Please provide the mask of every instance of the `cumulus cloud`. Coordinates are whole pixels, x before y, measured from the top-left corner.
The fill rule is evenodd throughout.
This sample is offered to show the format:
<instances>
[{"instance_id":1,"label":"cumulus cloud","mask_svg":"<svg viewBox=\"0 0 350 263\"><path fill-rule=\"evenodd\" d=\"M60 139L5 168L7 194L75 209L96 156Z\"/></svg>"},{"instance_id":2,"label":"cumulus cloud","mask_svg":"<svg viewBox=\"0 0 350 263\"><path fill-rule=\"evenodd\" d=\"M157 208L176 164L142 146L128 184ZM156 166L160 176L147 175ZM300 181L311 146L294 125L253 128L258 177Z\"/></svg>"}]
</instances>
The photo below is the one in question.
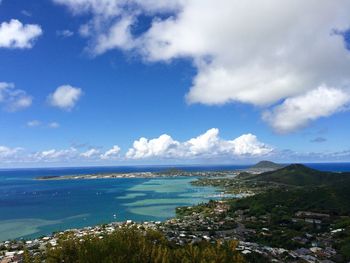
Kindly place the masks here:
<instances>
[{"instance_id":1,"label":"cumulus cloud","mask_svg":"<svg viewBox=\"0 0 350 263\"><path fill-rule=\"evenodd\" d=\"M57 88L53 93L49 95L48 100L51 105L55 107L61 108L61 109L69 111L74 108L74 107L82 95L83 93L81 89L79 88L74 87L70 85L62 85Z\"/></svg>"},{"instance_id":2,"label":"cumulus cloud","mask_svg":"<svg viewBox=\"0 0 350 263\"><path fill-rule=\"evenodd\" d=\"M171 136L164 134L157 138L151 139L149 140L143 137L133 142L133 147L128 150L125 157L132 159L159 158L171 158L175 159L190 158L209 158L226 157L230 158L245 157L256 157L269 154L273 149L272 147L259 141L255 135L249 134L245 134L232 140L224 140L219 137L219 129L212 128L203 134L184 142L175 141Z\"/></svg>"},{"instance_id":3,"label":"cumulus cloud","mask_svg":"<svg viewBox=\"0 0 350 263\"><path fill-rule=\"evenodd\" d=\"M42 34L42 30L40 26L35 24L22 24L18 19L12 19L8 22L2 22L0 25L0 48L20 48L18 49L32 48L37 38Z\"/></svg>"},{"instance_id":4,"label":"cumulus cloud","mask_svg":"<svg viewBox=\"0 0 350 263\"><path fill-rule=\"evenodd\" d=\"M87 151L80 154L82 157L87 158L92 158L98 156L98 154L101 152L97 149L92 148L92 149L87 150Z\"/></svg>"},{"instance_id":5,"label":"cumulus cloud","mask_svg":"<svg viewBox=\"0 0 350 263\"><path fill-rule=\"evenodd\" d=\"M242 156L258 156L265 155L271 152L274 149L264 143L260 142L255 135L251 134L245 134L241 136L228 143L232 145L233 152L235 155Z\"/></svg>"},{"instance_id":6,"label":"cumulus cloud","mask_svg":"<svg viewBox=\"0 0 350 263\"><path fill-rule=\"evenodd\" d=\"M8 147L0 145L0 160L3 161L7 161L17 159L17 156L23 149L19 147L13 148Z\"/></svg>"},{"instance_id":7,"label":"cumulus cloud","mask_svg":"<svg viewBox=\"0 0 350 263\"><path fill-rule=\"evenodd\" d=\"M72 148L60 150L54 149L53 149L37 152L32 155L32 158L34 161L47 162L63 161L76 159L79 155L79 153L76 148L70 147Z\"/></svg>"},{"instance_id":8,"label":"cumulus cloud","mask_svg":"<svg viewBox=\"0 0 350 263\"><path fill-rule=\"evenodd\" d=\"M121 14L125 12L125 8L141 9L149 12L153 12L160 11L167 12L175 10L180 8L184 3L185 5L186 0L132 0L134 1L126 0L53 0L53 2L67 6L76 14L82 13L91 12L95 15L101 15L105 17L113 17Z\"/></svg>"},{"instance_id":9,"label":"cumulus cloud","mask_svg":"<svg viewBox=\"0 0 350 263\"><path fill-rule=\"evenodd\" d=\"M80 151L73 147L66 149L57 150L59 149L53 149L41 151L36 152L28 157L31 161L36 162L52 162L75 161L81 161L83 162L89 160L97 161L102 160L118 160L120 151L121 150L119 146L115 145L112 148L101 154L100 149L92 148L85 151Z\"/></svg>"},{"instance_id":10,"label":"cumulus cloud","mask_svg":"<svg viewBox=\"0 0 350 263\"><path fill-rule=\"evenodd\" d=\"M109 150L101 154L100 149L92 148L85 151L79 150L74 147L63 149L55 149L43 150L31 152L20 147L12 148L0 145L0 162L13 163L26 163L30 164L55 163L78 163L105 161L117 160L119 157L120 148L116 145Z\"/></svg>"},{"instance_id":11,"label":"cumulus cloud","mask_svg":"<svg viewBox=\"0 0 350 263\"><path fill-rule=\"evenodd\" d=\"M178 146L181 144L179 142L175 141L167 134L163 134L157 138L149 140L143 137L138 140L134 141L133 147L129 149L126 155L127 158L138 159L148 158L153 157L161 157L163 158L176 157L181 154L181 150Z\"/></svg>"},{"instance_id":12,"label":"cumulus cloud","mask_svg":"<svg viewBox=\"0 0 350 263\"><path fill-rule=\"evenodd\" d=\"M183 0L131 0L103 0L99 1L93 0L53 0L55 3L67 6L71 10L74 15L85 14L92 14L92 19L81 26L80 31L81 35L90 39L88 49L93 55L101 54L109 50L117 48L125 50L130 50L136 48L139 41L135 39L131 31L138 21L137 16L144 12L149 15L163 12L168 13L179 9L185 1Z\"/></svg>"},{"instance_id":13,"label":"cumulus cloud","mask_svg":"<svg viewBox=\"0 0 350 263\"><path fill-rule=\"evenodd\" d=\"M350 7L350 2L346 0L333 1L299 0L284 2L277 0L224 0L220 1L206 0L187 1L183 0L170 1L150 0L146 1L130 0L52 0L68 7L75 14L91 14L93 18L86 24L82 25L82 33L89 38L89 50L97 56L112 49L130 50L138 53L147 61L170 61L180 58L190 58L197 70L186 98L189 103L198 103L213 105L235 102L246 103L265 107L285 99L306 93L324 84L338 89L349 86L350 78L347 70L350 66L350 57L344 38L350 24L350 18L346 12ZM153 17L152 23L141 32L134 33L133 28L137 26L138 18L142 15Z\"/></svg>"},{"instance_id":14,"label":"cumulus cloud","mask_svg":"<svg viewBox=\"0 0 350 263\"><path fill-rule=\"evenodd\" d=\"M151 60L169 60L180 57L192 57L198 70L187 98L190 103L219 104L236 101L258 105L265 105L316 87L323 83L338 86L349 80L344 65L350 66L349 54L345 47L343 36L335 33L334 29L344 30L349 27L350 18L345 15L344 10L350 7L349 1L340 1L336 3L329 1L305 1L299 0L286 3L277 0L249 1L228 0L219 2L208 0L202 1L198 0L187 2L177 16L153 22L152 26L143 36L143 53Z\"/></svg>"},{"instance_id":15,"label":"cumulus cloud","mask_svg":"<svg viewBox=\"0 0 350 263\"><path fill-rule=\"evenodd\" d=\"M345 109L345 107L350 101L350 94L340 89L332 88L325 86L321 86L316 89L310 91L304 94L286 99L283 103L277 106L273 109L264 113L262 118L266 121L278 132L283 133L294 131L306 125L311 121L315 120L321 117L326 117Z\"/></svg>"},{"instance_id":16,"label":"cumulus cloud","mask_svg":"<svg viewBox=\"0 0 350 263\"><path fill-rule=\"evenodd\" d=\"M121 150L119 146L115 145L110 149L108 150L104 153L100 155L100 158L103 160L108 160L115 159L119 157L120 150Z\"/></svg>"},{"instance_id":17,"label":"cumulus cloud","mask_svg":"<svg viewBox=\"0 0 350 263\"><path fill-rule=\"evenodd\" d=\"M114 24L105 34L101 34L96 40L95 44L91 48L95 55L102 54L111 49L120 48L125 50L129 50L133 49L135 45L134 40L130 32L134 19L132 16L127 16L122 18L121 18L119 22Z\"/></svg>"},{"instance_id":18,"label":"cumulus cloud","mask_svg":"<svg viewBox=\"0 0 350 263\"><path fill-rule=\"evenodd\" d=\"M14 84L12 83L0 82L0 104L2 104L5 110L12 112L24 109L29 107L32 103L33 98L24 91L20 89L16 89Z\"/></svg>"},{"instance_id":19,"label":"cumulus cloud","mask_svg":"<svg viewBox=\"0 0 350 263\"><path fill-rule=\"evenodd\" d=\"M119 5L121 1L111 0L53 0L53 2L66 5L70 8L72 12L76 14L83 13L92 12L96 15L102 15L108 17L118 15L121 11L119 7Z\"/></svg>"},{"instance_id":20,"label":"cumulus cloud","mask_svg":"<svg viewBox=\"0 0 350 263\"><path fill-rule=\"evenodd\" d=\"M98 148L92 148L85 151L80 151L73 147L66 149L53 149L34 152L25 149L21 147L11 147L0 145L0 165L17 164L35 165L47 163L52 164L66 164L71 163L80 164L92 162L104 162L119 161L136 162L142 159L149 159L161 161L175 159L179 161L184 160L197 163L199 161L206 162L209 160L216 161L217 163L229 161L257 161L262 159L266 159L281 162L297 162L340 161L345 162L350 160L350 150L346 148L344 150L334 151L310 152L298 152L291 150L287 150L275 149L268 145L259 141L256 136L249 134L245 134L233 140L224 140L218 137L217 129L212 129L194 139L199 139L190 141L180 142L164 137L147 140L148 144L144 145L142 150L134 147L130 148L124 159L121 154L121 149L116 145L102 154ZM153 143L148 143L153 140Z\"/></svg>"}]
</instances>

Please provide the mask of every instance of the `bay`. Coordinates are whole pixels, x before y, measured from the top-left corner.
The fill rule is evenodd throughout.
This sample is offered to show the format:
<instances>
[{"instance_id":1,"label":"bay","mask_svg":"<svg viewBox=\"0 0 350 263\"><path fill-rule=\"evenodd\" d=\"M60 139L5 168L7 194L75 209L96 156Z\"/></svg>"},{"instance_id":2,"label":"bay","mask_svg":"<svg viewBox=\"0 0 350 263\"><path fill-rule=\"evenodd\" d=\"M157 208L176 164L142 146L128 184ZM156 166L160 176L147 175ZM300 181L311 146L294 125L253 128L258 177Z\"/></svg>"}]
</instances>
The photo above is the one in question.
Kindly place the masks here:
<instances>
[{"instance_id":1,"label":"bay","mask_svg":"<svg viewBox=\"0 0 350 263\"><path fill-rule=\"evenodd\" d=\"M175 207L194 205L214 198L217 189L210 187L196 187L191 185L191 181L197 178L130 178L83 180L64 180L44 181L34 180L38 176L82 174L117 172L141 172L166 170L173 167L161 166L133 166L128 167L92 167L25 169L0 169L0 240L5 240L23 238L28 239L50 234L55 231L59 231L74 228L78 228L117 221L131 220L136 221L161 221L175 216ZM242 165L233 165L229 166L195 166L175 167L186 171L232 170L243 169L249 167ZM341 171L350 171L350 163L339 163L323 164L306 164L311 167L322 170Z\"/></svg>"}]
</instances>

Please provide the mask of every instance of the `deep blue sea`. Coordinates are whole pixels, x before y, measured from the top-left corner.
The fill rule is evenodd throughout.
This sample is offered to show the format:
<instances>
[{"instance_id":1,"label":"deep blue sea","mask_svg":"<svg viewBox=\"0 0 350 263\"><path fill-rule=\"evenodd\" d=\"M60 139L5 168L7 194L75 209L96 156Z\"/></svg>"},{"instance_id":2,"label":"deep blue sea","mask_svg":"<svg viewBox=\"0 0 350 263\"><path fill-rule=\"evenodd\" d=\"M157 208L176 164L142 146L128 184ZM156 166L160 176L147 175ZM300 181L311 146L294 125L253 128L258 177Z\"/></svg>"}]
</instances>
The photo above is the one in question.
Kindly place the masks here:
<instances>
[{"instance_id":1,"label":"deep blue sea","mask_svg":"<svg viewBox=\"0 0 350 263\"><path fill-rule=\"evenodd\" d=\"M0 240L23 238L33 238L49 234L55 231L94 225L116 221L123 221L129 219L136 221L164 220L175 215L175 207L192 205L212 199L215 195L216 189L209 187L195 187L189 183L196 178L155 178L149 179L131 178L84 180L68 180L44 181L34 180L36 176L53 175L62 175L118 172L162 171L171 168L164 166L139 166L135 167L104 167L70 168L18 169L0 169ZM350 171L350 163L340 163L326 164L306 164L313 168L330 171ZM194 171L207 170L233 170L247 168L249 166L196 166L176 167L181 169Z\"/></svg>"}]
</instances>

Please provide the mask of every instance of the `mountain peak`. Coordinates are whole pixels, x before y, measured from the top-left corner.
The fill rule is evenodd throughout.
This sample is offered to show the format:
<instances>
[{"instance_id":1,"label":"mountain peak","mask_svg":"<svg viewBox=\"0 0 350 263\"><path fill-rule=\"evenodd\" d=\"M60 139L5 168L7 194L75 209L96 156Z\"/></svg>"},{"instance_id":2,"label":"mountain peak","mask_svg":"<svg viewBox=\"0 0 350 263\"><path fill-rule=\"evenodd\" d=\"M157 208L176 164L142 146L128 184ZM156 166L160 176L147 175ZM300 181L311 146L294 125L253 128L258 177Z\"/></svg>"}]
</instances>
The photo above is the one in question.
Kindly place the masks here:
<instances>
[{"instance_id":1,"label":"mountain peak","mask_svg":"<svg viewBox=\"0 0 350 263\"><path fill-rule=\"evenodd\" d=\"M284 167L283 165L272 162L270 161L265 160L261 161L256 164L249 169L267 169L265 168L272 169L279 169Z\"/></svg>"},{"instance_id":2,"label":"mountain peak","mask_svg":"<svg viewBox=\"0 0 350 263\"><path fill-rule=\"evenodd\" d=\"M318 171L302 164L296 163L292 164L291 164L283 168L284 169L288 170L289 171L310 171L310 172L312 171L320 173L320 171Z\"/></svg>"}]
</instances>

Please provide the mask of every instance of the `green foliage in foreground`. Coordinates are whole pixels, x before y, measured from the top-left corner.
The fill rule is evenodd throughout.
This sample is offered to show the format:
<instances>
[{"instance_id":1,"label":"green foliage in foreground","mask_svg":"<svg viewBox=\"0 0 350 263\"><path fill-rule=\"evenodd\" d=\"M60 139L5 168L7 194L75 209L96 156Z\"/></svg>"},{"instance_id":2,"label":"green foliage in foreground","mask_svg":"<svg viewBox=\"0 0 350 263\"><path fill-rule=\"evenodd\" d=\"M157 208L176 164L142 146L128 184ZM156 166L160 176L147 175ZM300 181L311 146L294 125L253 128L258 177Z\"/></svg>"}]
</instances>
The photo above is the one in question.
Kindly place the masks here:
<instances>
[{"instance_id":1,"label":"green foliage in foreground","mask_svg":"<svg viewBox=\"0 0 350 263\"><path fill-rule=\"evenodd\" d=\"M55 247L48 247L46 254L44 257L46 263L57 263L61 262L70 263L94 263L98 262L111 263L193 263L235 263L244 262L243 258L236 250L237 243L233 241L229 242L212 244L205 242L195 245L176 246L169 243L161 233L149 230L143 231L133 228L123 228L111 234L103 236L103 240L96 237L88 236L81 240L71 237L59 241L59 246Z\"/></svg>"}]
</instances>

